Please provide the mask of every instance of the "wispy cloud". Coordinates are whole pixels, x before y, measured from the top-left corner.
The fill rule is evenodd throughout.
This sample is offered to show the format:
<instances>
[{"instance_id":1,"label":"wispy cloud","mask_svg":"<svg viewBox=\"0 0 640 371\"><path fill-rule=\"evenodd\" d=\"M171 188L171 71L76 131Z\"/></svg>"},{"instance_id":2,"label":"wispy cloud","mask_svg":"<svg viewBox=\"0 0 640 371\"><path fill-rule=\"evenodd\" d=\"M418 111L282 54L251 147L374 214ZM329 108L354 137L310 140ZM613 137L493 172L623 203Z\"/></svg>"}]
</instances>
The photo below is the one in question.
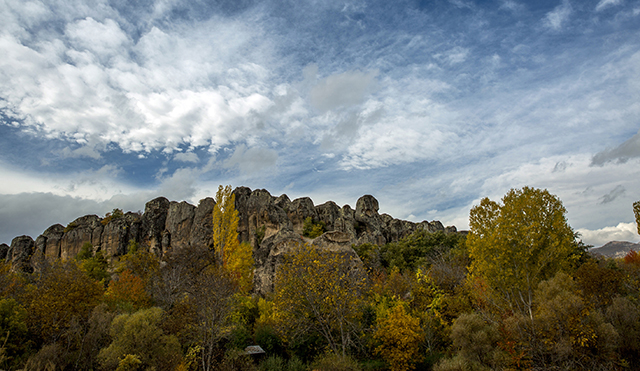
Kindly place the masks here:
<instances>
[{"instance_id":1,"label":"wispy cloud","mask_svg":"<svg viewBox=\"0 0 640 371\"><path fill-rule=\"evenodd\" d=\"M600 0L595 9L597 12L601 11L606 8L616 6L621 4L623 0Z\"/></svg>"},{"instance_id":2,"label":"wispy cloud","mask_svg":"<svg viewBox=\"0 0 640 371\"><path fill-rule=\"evenodd\" d=\"M554 10L546 14L544 21L544 25L549 28L556 31L561 30L568 20L572 12L572 8L568 0L563 0L561 5L557 6Z\"/></svg>"}]
</instances>

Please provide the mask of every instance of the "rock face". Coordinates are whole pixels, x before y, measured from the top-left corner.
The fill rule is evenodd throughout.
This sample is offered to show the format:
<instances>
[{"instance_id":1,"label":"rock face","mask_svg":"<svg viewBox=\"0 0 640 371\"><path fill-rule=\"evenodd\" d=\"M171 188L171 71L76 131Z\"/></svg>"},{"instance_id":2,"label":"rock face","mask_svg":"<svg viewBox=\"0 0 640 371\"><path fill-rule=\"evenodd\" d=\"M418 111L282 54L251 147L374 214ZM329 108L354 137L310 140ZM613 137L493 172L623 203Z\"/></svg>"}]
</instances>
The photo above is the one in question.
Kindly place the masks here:
<instances>
[{"instance_id":1,"label":"rock face","mask_svg":"<svg viewBox=\"0 0 640 371\"><path fill-rule=\"evenodd\" d=\"M20 236L13 239L9 248L6 253L6 261L11 263L13 271L29 272L33 272L33 268L30 263L31 258L34 252L35 246L35 241L29 236Z\"/></svg>"},{"instance_id":2,"label":"rock face","mask_svg":"<svg viewBox=\"0 0 640 371\"><path fill-rule=\"evenodd\" d=\"M383 244L396 241L418 230L456 232L455 227L445 227L438 221L415 223L394 218L387 214L379 215L379 203L372 195L366 195L357 200L355 210L348 205L340 207L332 201L316 206L310 198L304 197L291 201L287 195L275 197L263 189L252 190L246 187L238 187L232 192L235 196L235 206L239 213L238 235L240 241L250 243L254 250L255 268L254 276L256 293L266 293L272 289L274 275L284 255L300 243L307 242L317 247L357 257L351 245L364 243ZM59 224L50 227L33 241L29 236L16 237L10 246L0 244L0 258L10 261L21 270L31 271L30 258L37 252L49 260L58 258L70 259L75 257L86 242L92 243L94 251L101 251L108 259L116 259L127 252L132 241L160 256L173 249L180 249L191 246L213 247L212 234L212 212L215 205L214 198L202 199L197 206L184 202L171 202L162 196L147 202L143 215L129 212L118 218L102 219L95 215L89 215L78 218L65 227ZM304 221L309 217L316 223L324 223L326 233L313 240L302 237Z\"/></svg>"}]
</instances>

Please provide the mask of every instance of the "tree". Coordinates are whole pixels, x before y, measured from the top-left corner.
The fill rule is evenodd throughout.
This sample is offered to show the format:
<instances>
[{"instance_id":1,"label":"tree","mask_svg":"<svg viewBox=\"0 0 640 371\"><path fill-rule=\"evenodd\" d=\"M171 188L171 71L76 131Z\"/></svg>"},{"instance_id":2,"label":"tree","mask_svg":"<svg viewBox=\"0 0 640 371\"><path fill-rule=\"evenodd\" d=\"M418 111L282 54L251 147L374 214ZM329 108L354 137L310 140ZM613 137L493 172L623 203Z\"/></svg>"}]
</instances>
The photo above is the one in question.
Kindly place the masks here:
<instances>
[{"instance_id":1,"label":"tree","mask_svg":"<svg viewBox=\"0 0 640 371\"><path fill-rule=\"evenodd\" d=\"M173 370L181 360L181 350L179 342L175 336L165 334L161 327L164 313L160 308L155 307L141 310L132 314L123 314L116 317L112 322L110 331L113 340L109 346L101 350L98 357L104 370L125 369L132 366L142 367L146 369Z\"/></svg>"},{"instance_id":2,"label":"tree","mask_svg":"<svg viewBox=\"0 0 640 371\"><path fill-rule=\"evenodd\" d=\"M213 239L214 249L218 263L222 267L234 278L240 290L245 293L250 290L253 282L253 266L254 264L252 247L248 244L239 242L237 229L239 220L238 212L235 208L235 197L229 185L223 188L220 184L216 197L216 201L213 212Z\"/></svg>"},{"instance_id":3,"label":"tree","mask_svg":"<svg viewBox=\"0 0 640 371\"><path fill-rule=\"evenodd\" d=\"M90 278L78 265L77 261L56 261L44 267L33 283L27 288L26 297L26 307L28 315L27 321L33 331L37 333L47 342L55 342L76 322L86 323L92 310L99 302L103 294L103 285Z\"/></svg>"},{"instance_id":4,"label":"tree","mask_svg":"<svg viewBox=\"0 0 640 371\"><path fill-rule=\"evenodd\" d=\"M532 304L534 291L539 282L553 277L557 271L571 266L581 255L580 246L575 240L575 235L565 217L566 211L560 200L546 190L525 187L519 190L512 189L503 197L501 205L486 198L482 199L480 205L473 207L470 213L470 233L466 241L472 263L470 268L471 280L483 280L495 294L493 303L504 310L505 305L510 309L532 316Z\"/></svg>"},{"instance_id":5,"label":"tree","mask_svg":"<svg viewBox=\"0 0 640 371\"><path fill-rule=\"evenodd\" d=\"M235 208L235 194L232 193L231 186L224 187L220 185L215 198L216 203L213 210L213 240L214 250L218 259L218 264L226 267L229 256L238 249L239 244L237 231L239 218L238 217L238 212Z\"/></svg>"},{"instance_id":6,"label":"tree","mask_svg":"<svg viewBox=\"0 0 640 371\"><path fill-rule=\"evenodd\" d=\"M403 303L398 303L386 316L378 319L378 327L373 337L381 344L376 349L376 353L380 354L389 364L392 371L404 371L414 369L414 363L419 360L420 356L419 352L421 343L424 337L424 333L420 327L420 320L406 312Z\"/></svg>"},{"instance_id":7,"label":"tree","mask_svg":"<svg viewBox=\"0 0 640 371\"><path fill-rule=\"evenodd\" d=\"M336 252L321 250L305 244L301 244L286 255L284 260L276 272L274 304L280 324L286 333L294 337L310 331L315 331L321 334L327 342L330 349L335 353L345 354L349 346L353 345L360 330L359 325L360 310L364 303L364 292L367 285L366 276L361 268L356 268L354 258Z\"/></svg>"},{"instance_id":8,"label":"tree","mask_svg":"<svg viewBox=\"0 0 640 371\"><path fill-rule=\"evenodd\" d=\"M635 217L635 222L636 220L638 234L640 234L640 201L637 201L633 203L633 209Z\"/></svg>"}]
</instances>

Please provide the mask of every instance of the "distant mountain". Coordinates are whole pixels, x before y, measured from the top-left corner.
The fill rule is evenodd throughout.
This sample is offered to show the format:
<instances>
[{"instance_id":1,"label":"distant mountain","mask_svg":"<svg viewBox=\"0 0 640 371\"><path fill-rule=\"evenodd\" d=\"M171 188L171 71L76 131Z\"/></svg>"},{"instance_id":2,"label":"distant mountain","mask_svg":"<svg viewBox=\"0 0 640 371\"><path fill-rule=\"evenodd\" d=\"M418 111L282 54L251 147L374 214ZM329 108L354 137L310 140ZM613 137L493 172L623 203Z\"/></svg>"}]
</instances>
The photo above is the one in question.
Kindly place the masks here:
<instances>
[{"instance_id":1,"label":"distant mountain","mask_svg":"<svg viewBox=\"0 0 640 371\"><path fill-rule=\"evenodd\" d=\"M598 254L606 257L615 258L622 258L631 250L635 251L640 252L640 243L634 243L626 241L612 241L600 247L590 249L589 251L594 254Z\"/></svg>"}]
</instances>

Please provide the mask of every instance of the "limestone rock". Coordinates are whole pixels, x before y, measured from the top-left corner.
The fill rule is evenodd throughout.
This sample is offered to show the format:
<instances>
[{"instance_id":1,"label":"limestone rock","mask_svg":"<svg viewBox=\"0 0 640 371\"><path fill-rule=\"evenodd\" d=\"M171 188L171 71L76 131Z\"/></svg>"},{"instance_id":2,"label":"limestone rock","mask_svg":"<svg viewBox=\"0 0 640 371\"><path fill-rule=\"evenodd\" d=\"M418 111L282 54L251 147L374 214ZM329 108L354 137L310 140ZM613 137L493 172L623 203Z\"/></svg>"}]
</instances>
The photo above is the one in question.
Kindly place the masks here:
<instances>
[{"instance_id":1,"label":"limestone rock","mask_svg":"<svg viewBox=\"0 0 640 371\"><path fill-rule=\"evenodd\" d=\"M213 229L212 214L215 203L214 198L208 197L201 200L195 209L192 227L190 234L190 240L189 242L191 246L200 247L210 250L213 249L213 240L212 233Z\"/></svg>"},{"instance_id":2,"label":"limestone rock","mask_svg":"<svg viewBox=\"0 0 640 371\"><path fill-rule=\"evenodd\" d=\"M267 190L255 190L250 195L246 202L245 208L247 215L247 240L241 242L250 242L254 249L260 244L262 240L274 235L283 230L292 230L291 223L283 209L275 205L275 199Z\"/></svg>"},{"instance_id":3,"label":"limestone rock","mask_svg":"<svg viewBox=\"0 0 640 371\"><path fill-rule=\"evenodd\" d=\"M61 257L61 242L64 232L64 227L60 224L56 224L51 226L41 235L37 238L35 244L36 250L43 254L47 260L53 260Z\"/></svg>"},{"instance_id":4,"label":"limestone rock","mask_svg":"<svg viewBox=\"0 0 640 371\"><path fill-rule=\"evenodd\" d=\"M344 205L340 211L339 217L334 220L333 226L333 230L338 231L344 232L350 234L354 238L356 237L358 232L356 228L360 225L356 223L355 216L355 211L348 205Z\"/></svg>"},{"instance_id":5,"label":"limestone rock","mask_svg":"<svg viewBox=\"0 0 640 371\"><path fill-rule=\"evenodd\" d=\"M12 241L6 255L6 261L11 263L13 271L28 272L33 272L33 268L30 263L31 256L34 254L35 242L30 236L22 235L24 236L15 237Z\"/></svg>"},{"instance_id":6,"label":"limestone rock","mask_svg":"<svg viewBox=\"0 0 640 371\"><path fill-rule=\"evenodd\" d=\"M165 224L168 211L170 204L169 200L164 197L159 197L145 204L145 211L142 217L142 236L143 242L150 250L158 255L162 255L162 247L163 233L165 229Z\"/></svg>"},{"instance_id":7,"label":"limestone rock","mask_svg":"<svg viewBox=\"0 0 640 371\"><path fill-rule=\"evenodd\" d=\"M318 218L318 220L324 223L326 231L332 231L336 230L335 224L336 220L341 217L341 209L334 201L329 201L315 207Z\"/></svg>"},{"instance_id":8,"label":"limestone rock","mask_svg":"<svg viewBox=\"0 0 640 371\"><path fill-rule=\"evenodd\" d=\"M190 243L191 235L196 207L184 201L179 203L174 201L170 203L166 219L165 229L167 230L171 237L170 249L178 249L187 247Z\"/></svg>"},{"instance_id":9,"label":"limestone rock","mask_svg":"<svg viewBox=\"0 0 640 371\"><path fill-rule=\"evenodd\" d=\"M318 219L318 215L312 200L308 197L304 197L302 198L298 198L291 202L290 208L287 215L292 224L293 231L301 235L303 231L303 225L306 218L311 217L315 223Z\"/></svg>"},{"instance_id":10,"label":"limestone rock","mask_svg":"<svg viewBox=\"0 0 640 371\"><path fill-rule=\"evenodd\" d=\"M95 246L100 245L100 239L103 227L98 216L94 215L87 215L76 219L65 228L67 231L63 233L60 243L60 258L65 259L72 259L79 253L84 243L88 242Z\"/></svg>"},{"instance_id":11,"label":"limestone rock","mask_svg":"<svg viewBox=\"0 0 640 371\"><path fill-rule=\"evenodd\" d=\"M286 254L304 242L300 235L290 230L283 230L264 239L258 248L254 249L254 259L255 263L254 276L254 290L257 294L264 295L273 291L275 276L278 267Z\"/></svg>"},{"instance_id":12,"label":"limestone rock","mask_svg":"<svg viewBox=\"0 0 640 371\"><path fill-rule=\"evenodd\" d=\"M369 243L381 245L387 242L384 233L385 225L382 219L378 213L379 207L378 201L372 195L365 195L358 199L356 206L355 216L355 220L358 224L358 228L362 231L357 231L358 239L358 244Z\"/></svg>"},{"instance_id":13,"label":"limestone rock","mask_svg":"<svg viewBox=\"0 0 640 371\"><path fill-rule=\"evenodd\" d=\"M291 207L291 201L287 195L285 194L284 194L278 197L277 197L274 203L276 206L282 208L287 214Z\"/></svg>"},{"instance_id":14,"label":"limestone rock","mask_svg":"<svg viewBox=\"0 0 640 371\"><path fill-rule=\"evenodd\" d=\"M101 235L101 244L95 247L99 248L105 256L110 258L125 255L128 251L128 247L131 240L135 241L139 241L140 237L140 230L142 222L142 218L140 215L128 212L123 217L115 219L111 219L103 228Z\"/></svg>"},{"instance_id":15,"label":"limestone rock","mask_svg":"<svg viewBox=\"0 0 640 371\"><path fill-rule=\"evenodd\" d=\"M242 242L249 242L252 238L249 232L249 224L248 201L252 192L248 187L236 187L233 191L235 198L235 207L239 214L238 233L239 240Z\"/></svg>"}]
</instances>

